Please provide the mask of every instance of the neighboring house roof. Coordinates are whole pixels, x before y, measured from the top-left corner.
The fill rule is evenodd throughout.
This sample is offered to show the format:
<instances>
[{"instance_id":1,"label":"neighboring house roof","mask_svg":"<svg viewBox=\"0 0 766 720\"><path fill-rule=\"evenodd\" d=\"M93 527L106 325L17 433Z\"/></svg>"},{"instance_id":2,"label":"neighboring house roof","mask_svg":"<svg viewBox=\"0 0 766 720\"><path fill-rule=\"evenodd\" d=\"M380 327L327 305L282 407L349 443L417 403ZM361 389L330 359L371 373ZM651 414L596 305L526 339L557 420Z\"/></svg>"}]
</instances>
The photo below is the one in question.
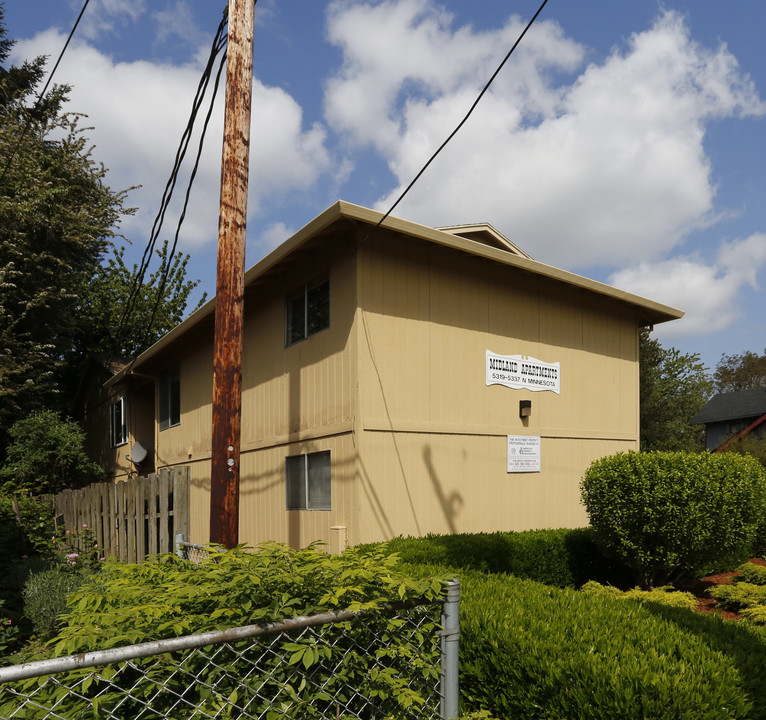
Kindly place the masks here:
<instances>
[{"instance_id":1,"label":"neighboring house roof","mask_svg":"<svg viewBox=\"0 0 766 720\"><path fill-rule=\"evenodd\" d=\"M640 325L653 325L683 317L682 311L533 260L491 226L485 223L435 229L388 215L380 229L392 231L509 266L628 304L635 308ZM248 270L245 275L245 291L278 270L291 256L307 250L311 241L327 237L329 232L340 226L366 225L368 234L374 232L384 215L380 212L339 200ZM191 339L212 331L215 303L214 297L136 359L134 363L115 375L108 384L120 382L127 375L136 371L183 335Z\"/></svg>"},{"instance_id":2,"label":"neighboring house roof","mask_svg":"<svg viewBox=\"0 0 766 720\"><path fill-rule=\"evenodd\" d=\"M705 424L730 420L757 417L766 413L766 387L757 389L745 390L719 394L713 397L691 420L690 424Z\"/></svg>"}]
</instances>

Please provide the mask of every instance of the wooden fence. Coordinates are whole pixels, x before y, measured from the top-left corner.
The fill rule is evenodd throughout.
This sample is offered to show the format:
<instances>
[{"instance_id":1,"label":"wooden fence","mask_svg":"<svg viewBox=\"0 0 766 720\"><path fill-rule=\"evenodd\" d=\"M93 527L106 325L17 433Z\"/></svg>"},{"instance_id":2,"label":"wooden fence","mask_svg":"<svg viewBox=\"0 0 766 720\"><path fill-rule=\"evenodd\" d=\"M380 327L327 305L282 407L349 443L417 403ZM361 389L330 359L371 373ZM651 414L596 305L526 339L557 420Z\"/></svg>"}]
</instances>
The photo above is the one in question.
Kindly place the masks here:
<instances>
[{"instance_id":1,"label":"wooden fence","mask_svg":"<svg viewBox=\"0 0 766 720\"><path fill-rule=\"evenodd\" d=\"M175 552L176 536L181 535L188 540L189 517L189 467L162 469L159 474L135 478L122 482L94 484L77 490L66 490L58 494L55 499L57 522L71 532L79 531L86 524L106 557L113 555L122 561L141 562L148 556L160 553Z\"/></svg>"}]
</instances>

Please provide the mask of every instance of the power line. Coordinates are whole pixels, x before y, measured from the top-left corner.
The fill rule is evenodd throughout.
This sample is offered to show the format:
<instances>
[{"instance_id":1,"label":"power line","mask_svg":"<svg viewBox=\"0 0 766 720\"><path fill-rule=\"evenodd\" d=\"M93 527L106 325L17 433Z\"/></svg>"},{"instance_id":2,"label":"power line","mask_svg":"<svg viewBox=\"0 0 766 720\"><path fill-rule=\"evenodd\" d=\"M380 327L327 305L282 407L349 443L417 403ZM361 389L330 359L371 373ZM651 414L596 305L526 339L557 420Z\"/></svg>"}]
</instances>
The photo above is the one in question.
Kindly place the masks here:
<instances>
[{"instance_id":1,"label":"power line","mask_svg":"<svg viewBox=\"0 0 766 720\"><path fill-rule=\"evenodd\" d=\"M151 315L151 321L146 326L146 333L151 333L151 324L155 317L177 245L180 230L187 208L191 189L198 167L205 137L219 85L220 78L226 56L225 50L227 38L225 33L229 14L225 11L214 37L207 62L198 85L188 120L177 149L170 175L163 192L159 209L155 218L148 241L126 300L115 337L118 343L126 331L130 316L134 313L140 292L177 183L180 170L191 140L195 123L206 94L212 75L216 57L223 51L216 76L197 151L194 167L188 184L182 213L179 219L171 252L166 260L166 266L163 270L160 287L156 296Z\"/></svg>"},{"instance_id":2,"label":"power line","mask_svg":"<svg viewBox=\"0 0 766 720\"><path fill-rule=\"evenodd\" d=\"M544 0L534 15L529 21L515 42L477 97L464 117L429 159L373 229L379 228L415 184L434 160L463 126L471 115L491 85L545 6L549 0Z\"/></svg>"},{"instance_id":3,"label":"power line","mask_svg":"<svg viewBox=\"0 0 766 720\"><path fill-rule=\"evenodd\" d=\"M74 34L88 5L91 0L85 0L80 12L59 55L46 83L34 104L39 105L45 95ZM31 124L32 116L27 110L27 120L14 148L0 176L0 185L2 185L6 175Z\"/></svg>"}]
</instances>

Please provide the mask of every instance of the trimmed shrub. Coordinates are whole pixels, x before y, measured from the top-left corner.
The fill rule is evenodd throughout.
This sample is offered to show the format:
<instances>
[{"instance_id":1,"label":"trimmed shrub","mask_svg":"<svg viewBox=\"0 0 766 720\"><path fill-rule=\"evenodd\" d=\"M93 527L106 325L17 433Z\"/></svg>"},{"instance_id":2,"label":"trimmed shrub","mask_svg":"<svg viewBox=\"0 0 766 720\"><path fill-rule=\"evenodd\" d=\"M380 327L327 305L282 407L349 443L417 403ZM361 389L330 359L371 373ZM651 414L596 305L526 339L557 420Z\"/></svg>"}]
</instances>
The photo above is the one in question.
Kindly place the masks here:
<instances>
[{"instance_id":1,"label":"trimmed shrub","mask_svg":"<svg viewBox=\"0 0 766 720\"><path fill-rule=\"evenodd\" d=\"M761 679L766 649L757 629L678 609L620 601L507 577L468 572L461 574L461 695L464 711L486 709L495 717L520 719L559 718L590 720L717 720L765 717L766 689Z\"/></svg>"},{"instance_id":2,"label":"trimmed shrub","mask_svg":"<svg viewBox=\"0 0 766 720\"><path fill-rule=\"evenodd\" d=\"M549 529L518 532L504 532L446 535L430 535L420 538L397 538L386 543L389 552L396 553L404 562L438 566L452 570L462 569L477 570L493 573L507 573L559 587L577 587L592 579L628 588L631 576L627 569L618 562L606 558L590 528L575 529Z\"/></svg>"},{"instance_id":3,"label":"trimmed shrub","mask_svg":"<svg viewBox=\"0 0 766 720\"><path fill-rule=\"evenodd\" d=\"M737 571L741 574L741 580L744 582L756 585L766 585L766 566L749 562L737 567Z\"/></svg>"},{"instance_id":4,"label":"trimmed shrub","mask_svg":"<svg viewBox=\"0 0 766 720\"><path fill-rule=\"evenodd\" d=\"M645 589L693 576L737 565L748 557L758 526L766 510L766 475L762 466L753 458L732 454L695 454L664 452L618 454L595 461L587 471L581 485L582 495L593 528L606 551L617 557L633 570L637 582Z\"/></svg>"},{"instance_id":5,"label":"trimmed shrub","mask_svg":"<svg viewBox=\"0 0 766 720\"><path fill-rule=\"evenodd\" d=\"M644 602L653 603L669 607L684 608L692 611L697 606L697 600L690 592L678 592L671 586L665 586L648 590L641 590L637 588L625 591L620 590L612 586L606 586L591 580L580 589L585 594L597 595L619 600L631 600L643 603Z\"/></svg>"}]
</instances>

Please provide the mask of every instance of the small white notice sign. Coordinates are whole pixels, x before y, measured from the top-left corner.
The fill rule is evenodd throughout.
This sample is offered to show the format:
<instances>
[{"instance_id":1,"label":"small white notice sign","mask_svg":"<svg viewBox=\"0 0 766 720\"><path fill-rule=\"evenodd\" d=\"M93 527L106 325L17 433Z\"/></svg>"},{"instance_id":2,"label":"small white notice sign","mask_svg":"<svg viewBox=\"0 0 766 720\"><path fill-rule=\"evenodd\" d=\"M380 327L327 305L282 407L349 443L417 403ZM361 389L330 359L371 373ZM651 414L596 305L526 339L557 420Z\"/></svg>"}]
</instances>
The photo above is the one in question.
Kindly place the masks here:
<instances>
[{"instance_id":1,"label":"small white notice sign","mask_svg":"<svg viewBox=\"0 0 766 720\"><path fill-rule=\"evenodd\" d=\"M541 438L538 436L513 436L509 435L507 438L508 442L507 461L507 473L535 472L540 472L541 468Z\"/></svg>"}]
</instances>

